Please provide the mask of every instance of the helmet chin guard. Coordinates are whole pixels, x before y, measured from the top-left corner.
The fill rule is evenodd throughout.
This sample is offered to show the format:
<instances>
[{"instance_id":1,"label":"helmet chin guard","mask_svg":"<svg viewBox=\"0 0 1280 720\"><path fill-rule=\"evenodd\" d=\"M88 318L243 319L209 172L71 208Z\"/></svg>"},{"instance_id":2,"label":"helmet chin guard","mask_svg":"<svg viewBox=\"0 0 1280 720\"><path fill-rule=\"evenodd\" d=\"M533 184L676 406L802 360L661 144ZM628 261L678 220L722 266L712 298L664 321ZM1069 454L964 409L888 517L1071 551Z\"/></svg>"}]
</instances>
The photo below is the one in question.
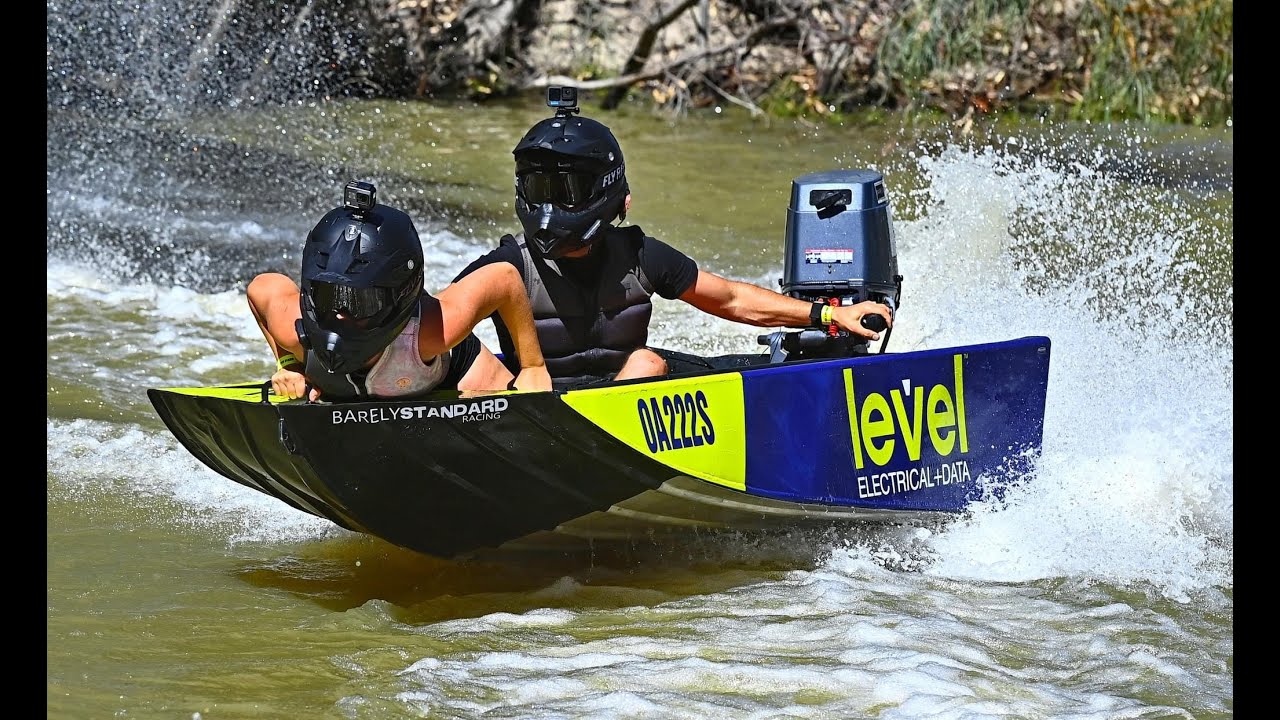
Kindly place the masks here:
<instances>
[{"instance_id":1,"label":"helmet chin guard","mask_svg":"<svg viewBox=\"0 0 1280 720\"><path fill-rule=\"evenodd\" d=\"M589 246L604 223L598 218L580 235L576 235L564 228L565 221L563 217L557 218L554 204L544 203L533 218L538 222L531 234L528 227L533 223L525 225L525 235L544 256L554 259ZM558 220L554 226L552 220Z\"/></svg>"}]
</instances>

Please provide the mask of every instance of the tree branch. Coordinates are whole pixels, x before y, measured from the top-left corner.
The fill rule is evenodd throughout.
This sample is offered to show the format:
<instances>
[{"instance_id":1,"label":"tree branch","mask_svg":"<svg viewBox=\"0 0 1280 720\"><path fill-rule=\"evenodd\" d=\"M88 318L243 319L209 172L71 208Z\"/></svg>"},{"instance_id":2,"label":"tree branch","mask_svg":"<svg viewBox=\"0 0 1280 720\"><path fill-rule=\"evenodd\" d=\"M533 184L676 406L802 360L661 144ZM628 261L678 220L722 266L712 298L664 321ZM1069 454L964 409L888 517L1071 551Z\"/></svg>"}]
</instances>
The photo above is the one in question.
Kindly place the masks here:
<instances>
[{"instance_id":1,"label":"tree branch","mask_svg":"<svg viewBox=\"0 0 1280 720\"><path fill-rule=\"evenodd\" d=\"M780 29L795 26L797 19L793 16L768 21L758 26L745 36L734 41L702 51L687 53L662 66L648 71L631 73L598 80L580 81L570 77L558 75L544 76L532 79L522 86L523 90L539 89L554 85L568 85L584 90L592 90L618 88L626 88L639 82L650 80L669 74L682 67L706 58L716 56L733 50L745 45L751 45L762 36ZM616 106L604 105L606 110Z\"/></svg>"},{"instance_id":2,"label":"tree branch","mask_svg":"<svg viewBox=\"0 0 1280 720\"><path fill-rule=\"evenodd\" d=\"M620 72L624 76L637 73L646 63L661 29L667 25L700 0L679 0L662 14L652 23L645 27L637 41L635 48ZM629 84L615 85L601 105L606 109L615 109L625 97L630 86Z\"/></svg>"}]
</instances>

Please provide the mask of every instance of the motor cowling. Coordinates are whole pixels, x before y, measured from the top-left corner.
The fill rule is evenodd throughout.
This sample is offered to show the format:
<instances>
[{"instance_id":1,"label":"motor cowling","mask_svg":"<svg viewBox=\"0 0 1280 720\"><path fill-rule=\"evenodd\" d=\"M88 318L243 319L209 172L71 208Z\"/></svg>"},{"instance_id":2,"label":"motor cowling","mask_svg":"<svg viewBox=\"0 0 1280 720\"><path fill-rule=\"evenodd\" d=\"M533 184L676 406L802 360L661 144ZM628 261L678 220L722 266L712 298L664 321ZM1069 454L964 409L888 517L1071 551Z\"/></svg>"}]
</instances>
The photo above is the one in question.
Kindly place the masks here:
<instances>
[{"instance_id":1,"label":"motor cowling","mask_svg":"<svg viewBox=\"0 0 1280 720\"><path fill-rule=\"evenodd\" d=\"M900 299L902 278L898 271L895 232L883 174L869 169L842 169L807 174L793 179L786 219L784 243L784 273L780 281L781 293L807 301L840 306L852 305L867 300L881 302L896 312ZM804 357L838 357L867 353L868 340L833 326L787 333L779 341L793 359ZM882 335L881 353L888 338Z\"/></svg>"}]
</instances>

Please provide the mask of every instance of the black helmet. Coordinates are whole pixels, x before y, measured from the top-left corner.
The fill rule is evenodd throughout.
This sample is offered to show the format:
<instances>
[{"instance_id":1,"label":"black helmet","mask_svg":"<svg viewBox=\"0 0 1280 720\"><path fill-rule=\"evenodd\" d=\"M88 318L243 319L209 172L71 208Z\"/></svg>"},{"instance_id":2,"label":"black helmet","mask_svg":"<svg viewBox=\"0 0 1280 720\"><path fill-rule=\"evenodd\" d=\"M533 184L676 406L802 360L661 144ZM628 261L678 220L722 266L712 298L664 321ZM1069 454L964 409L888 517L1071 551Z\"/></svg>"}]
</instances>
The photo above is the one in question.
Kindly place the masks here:
<instances>
[{"instance_id":1,"label":"black helmet","mask_svg":"<svg viewBox=\"0 0 1280 720\"><path fill-rule=\"evenodd\" d=\"M366 209L349 204L329 211L309 233L302 256L300 341L331 372L345 374L360 370L368 360L386 347L404 328L416 308L423 285L423 251L416 228L408 215L397 209L373 203L373 186L358 182L368 190Z\"/></svg>"},{"instance_id":2,"label":"black helmet","mask_svg":"<svg viewBox=\"0 0 1280 720\"><path fill-rule=\"evenodd\" d=\"M553 258L589 245L614 218L625 217L625 199L629 192L621 149L616 139L606 126L592 119L562 113L533 125L513 151L515 161L516 209L526 238L546 256Z\"/></svg>"}]
</instances>

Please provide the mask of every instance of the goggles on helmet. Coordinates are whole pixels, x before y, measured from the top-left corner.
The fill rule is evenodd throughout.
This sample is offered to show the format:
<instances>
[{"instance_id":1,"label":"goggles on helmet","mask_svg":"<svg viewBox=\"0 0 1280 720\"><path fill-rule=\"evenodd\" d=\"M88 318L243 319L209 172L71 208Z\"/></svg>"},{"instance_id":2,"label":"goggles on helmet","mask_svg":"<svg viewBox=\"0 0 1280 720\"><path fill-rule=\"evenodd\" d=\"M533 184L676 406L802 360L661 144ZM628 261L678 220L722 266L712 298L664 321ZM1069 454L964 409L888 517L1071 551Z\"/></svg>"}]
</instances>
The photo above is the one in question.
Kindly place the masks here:
<instances>
[{"instance_id":1,"label":"goggles on helmet","mask_svg":"<svg viewBox=\"0 0 1280 720\"><path fill-rule=\"evenodd\" d=\"M573 207L587 202L591 199L596 176L590 173L567 171L551 171L534 169L519 174L517 178L523 198L528 202L537 205L549 203L567 207Z\"/></svg>"},{"instance_id":2,"label":"goggles on helmet","mask_svg":"<svg viewBox=\"0 0 1280 720\"><path fill-rule=\"evenodd\" d=\"M357 288L328 282L312 281L311 286L311 298L318 318L337 323L367 321L376 317L394 305L392 289L385 287L377 287Z\"/></svg>"}]
</instances>

